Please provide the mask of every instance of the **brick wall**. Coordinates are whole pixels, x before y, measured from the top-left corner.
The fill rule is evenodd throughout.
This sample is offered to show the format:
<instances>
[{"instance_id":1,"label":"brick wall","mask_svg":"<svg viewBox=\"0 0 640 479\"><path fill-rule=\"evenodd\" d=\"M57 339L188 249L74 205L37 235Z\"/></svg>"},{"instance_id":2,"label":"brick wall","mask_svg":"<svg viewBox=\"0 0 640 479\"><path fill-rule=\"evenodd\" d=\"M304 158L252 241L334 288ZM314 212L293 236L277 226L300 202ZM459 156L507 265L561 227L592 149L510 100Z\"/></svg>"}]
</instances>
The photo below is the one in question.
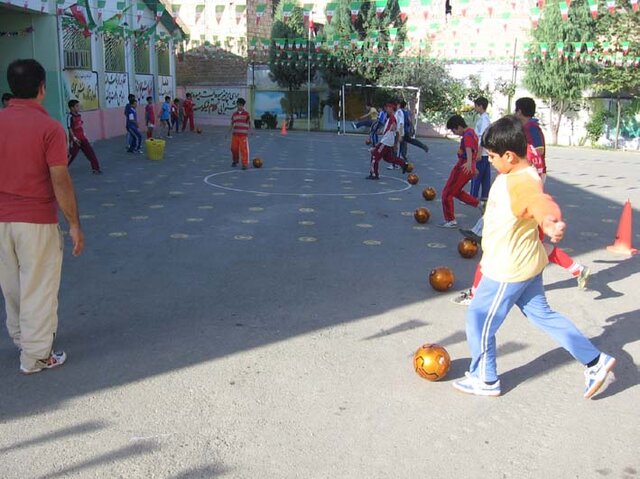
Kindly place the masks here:
<instances>
[{"instance_id":1,"label":"brick wall","mask_svg":"<svg viewBox=\"0 0 640 479\"><path fill-rule=\"evenodd\" d=\"M231 54L216 53L213 58L198 53L196 48L179 57L176 63L176 71L177 85L187 87L193 85L230 85L247 86L247 73L248 59ZM247 0L245 31L246 46L252 38L270 38L272 25L272 0L266 0L266 9L258 24L256 24L256 6L259 0ZM214 28L213 33L223 35L223 31L218 32Z\"/></svg>"}]
</instances>

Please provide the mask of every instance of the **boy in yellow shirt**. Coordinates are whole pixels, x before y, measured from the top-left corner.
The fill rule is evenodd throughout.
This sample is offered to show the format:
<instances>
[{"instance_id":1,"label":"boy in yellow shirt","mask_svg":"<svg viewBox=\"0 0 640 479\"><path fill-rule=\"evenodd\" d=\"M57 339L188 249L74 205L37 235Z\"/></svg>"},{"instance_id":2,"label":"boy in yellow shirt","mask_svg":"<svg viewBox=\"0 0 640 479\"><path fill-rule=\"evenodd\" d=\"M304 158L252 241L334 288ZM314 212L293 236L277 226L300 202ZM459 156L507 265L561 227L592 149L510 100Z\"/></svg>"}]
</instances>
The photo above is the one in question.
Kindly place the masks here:
<instances>
[{"instance_id":1,"label":"boy in yellow shirt","mask_svg":"<svg viewBox=\"0 0 640 479\"><path fill-rule=\"evenodd\" d=\"M562 239L566 226L562 219L560 208L551 197L543 192L541 179L527 159L527 142L522 125L515 117L509 116L496 121L488 128L483 137L483 145L488 151L489 161L499 173L490 191L484 216L483 253L481 265L483 275L467 313L466 332L472 360L465 378L454 383L455 388L465 393L484 396L499 396L501 392L496 365L496 333L512 307L516 304L527 318L553 338L577 360L586 366L584 398L591 398L598 392L610 371L615 367L616 359L602 353L565 317L549 308L543 287L542 272L549 259L539 236L538 225L554 244Z\"/></svg>"}]
</instances>

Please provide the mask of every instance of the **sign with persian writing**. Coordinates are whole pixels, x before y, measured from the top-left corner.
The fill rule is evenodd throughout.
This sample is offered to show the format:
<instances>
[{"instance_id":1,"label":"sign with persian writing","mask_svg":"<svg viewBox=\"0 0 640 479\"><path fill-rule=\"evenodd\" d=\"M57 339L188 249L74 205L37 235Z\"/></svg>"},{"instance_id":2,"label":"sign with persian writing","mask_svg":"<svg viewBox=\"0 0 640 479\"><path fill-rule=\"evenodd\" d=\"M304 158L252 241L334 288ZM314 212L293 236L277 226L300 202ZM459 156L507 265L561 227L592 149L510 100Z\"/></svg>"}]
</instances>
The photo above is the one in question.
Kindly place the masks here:
<instances>
[{"instance_id":1,"label":"sign with persian writing","mask_svg":"<svg viewBox=\"0 0 640 479\"><path fill-rule=\"evenodd\" d=\"M105 72L105 90L106 108L123 107L128 103L128 96L129 92L128 83L128 75L125 73L121 73Z\"/></svg>"},{"instance_id":2,"label":"sign with persian writing","mask_svg":"<svg viewBox=\"0 0 640 479\"><path fill-rule=\"evenodd\" d=\"M154 76L145 74L135 74L135 86L134 93L139 105L143 105L146 104L146 99L149 95L154 98Z\"/></svg>"},{"instance_id":3,"label":"sign with persian writing","mask_svg":"<svg viewBox=\"0 0 640 479\"><path fill-rule=\"evenodd\" d=\"M76 99L81 103L80 107L82 111L95 110L99 109L98 92L98 79L97 72L86 70L64 70L63 80L64 79L65 96L67 100Z\"/></svg>"},{"instance_id":4,"label":"sign with persian writing","mask_svg":"<svg viewBox=\"0 0 640 479\"><path fill-rule=\"evenodd\" d=\"M194 110L198 113L219 116L230 116L236 108L237 99L241 97L243 90L239 88L234 88L214 87L208 88L198 87L189 89L186 91L192 93L192 98L194 102Z\"/></svg>"}]
</instances>

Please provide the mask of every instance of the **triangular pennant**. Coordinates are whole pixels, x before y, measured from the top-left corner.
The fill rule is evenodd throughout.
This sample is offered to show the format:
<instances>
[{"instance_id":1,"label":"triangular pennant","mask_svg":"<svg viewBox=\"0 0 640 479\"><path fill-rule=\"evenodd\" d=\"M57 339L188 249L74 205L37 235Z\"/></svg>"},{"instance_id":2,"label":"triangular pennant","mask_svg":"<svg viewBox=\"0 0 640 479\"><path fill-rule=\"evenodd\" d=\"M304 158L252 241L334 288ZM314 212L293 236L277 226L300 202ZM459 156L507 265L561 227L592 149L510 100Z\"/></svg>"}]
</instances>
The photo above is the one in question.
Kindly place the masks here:
<instances>
[{"instance_id":1,"label":"triangular pennant","mask_svg":"<svg viewBox=\"0 0 640 479\"><path fill-rule=\"evenodd\" d=\"M215 15L217 23L220 23L222 17L225 9L225 5L215 5Z\"/></svg>"},{"instance_id":2,"label":"triangular pennant","mask_svg":"<svg viewBox=\"0 0 640 479\"><path fill-rule=\"evenodd\" d=\"M256 24L259 24L260 20L264 15L266 10L267 5L264 3L260 3L256 5Z\"/></svg>"},{"instance_id":3,"label":"triangular pennant","mask_svg":"<svg viewBox=\"0 0 640 479\"><path fill-rule=\"evenodd\" d=\"M351 23L355 23L356 20L361 8L361 4L360 1L354 1L356 2L351 2L350 6L351 18Z\"/></svg>"}]
</instances>

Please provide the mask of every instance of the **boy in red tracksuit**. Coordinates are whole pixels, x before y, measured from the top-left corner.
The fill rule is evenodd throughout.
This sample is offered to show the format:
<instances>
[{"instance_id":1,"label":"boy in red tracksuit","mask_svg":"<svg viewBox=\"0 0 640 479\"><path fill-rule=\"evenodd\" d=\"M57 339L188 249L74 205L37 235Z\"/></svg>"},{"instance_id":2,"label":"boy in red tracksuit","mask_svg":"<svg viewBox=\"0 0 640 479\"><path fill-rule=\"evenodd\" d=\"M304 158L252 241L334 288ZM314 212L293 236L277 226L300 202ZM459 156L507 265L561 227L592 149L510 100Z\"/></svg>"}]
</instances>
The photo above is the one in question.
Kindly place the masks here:
<instances>
[{"instance_id":1,"label":"boy in red tracksuit","mask_svg":"<svg viewBox=\"0 0 640 479\"><path fill-rule=\"evenodd\" d=\"M248 143L248 135L250 128L250 114L244 108L246 103L243 98L238 98L237 103L237 109L233 114L231 119L230 130L232 137L231 142L232 162L231 166L236 167L240 160L242 163L242 169L246 170L248 167L249 148Z\"/></svg>"},{"instance_id":2,"label":"boy in red tracksuit","mask_svg":"<svg viewBox=\"0 0 640 479\"><path fill-rule=\"evenodd\" d=\"M78 99L68 101L69 113L67 117L67 125L70 147L68 165L72 163L80 150L82 151L90 163L94 174L102 174L96 155L83 130L83 122L79 112L80 106Z\"/></svg>"},{"instance_id":3,"label":"boy in red tracksuit","mask_svg":"<svg viewBox=\"0 0 640 479\"><path fill-rule=\"evenodd\" d=\"M193 132L195 128L194 121L194 104L192 100L192 94L187 92L185 101L183 102L184 116L182 127L182 131L186 130L187 120L189 123L189 129Z\"/></svg>"},{"instance_id":4,"label":"boy in red tracksuit","mask_svg":"<svg viewBox=\"0 0 640 479\"><path fill-rule=\"evenodd\" d=\"M476 163L479 147L478 137L473 128L468 127L464 119L459 115L454 115L448 119L446 127L454 133L461 136L461 143L457 154L458 160L456 164L451 171L449 178L442 192L442 201L444 221L437 226L448 228L453 228L457 227L454 210L454 197L465 203L475 207L479 207L479 200L463 190L464 186L476 175Z\"/></svg>"},{"instance_id":5,"label":"boy in red tracksuit","mask_svg":"<svg viewBox=\"0 0 640 479\"><path fill-rule=\"evenodd\" d=\"M379 162L382 159L392 164L402 167L402 172L406 174L407 166L407 162L403 159L397 156L395 152L396 137L397 131L397 123L395 117L395 102L386 102L385 107L388 117L385 124L382 137L379 143L374 146L371 151L370 175L365 179L375 180L379 180Z\"/></svg>"}]
</instances>

